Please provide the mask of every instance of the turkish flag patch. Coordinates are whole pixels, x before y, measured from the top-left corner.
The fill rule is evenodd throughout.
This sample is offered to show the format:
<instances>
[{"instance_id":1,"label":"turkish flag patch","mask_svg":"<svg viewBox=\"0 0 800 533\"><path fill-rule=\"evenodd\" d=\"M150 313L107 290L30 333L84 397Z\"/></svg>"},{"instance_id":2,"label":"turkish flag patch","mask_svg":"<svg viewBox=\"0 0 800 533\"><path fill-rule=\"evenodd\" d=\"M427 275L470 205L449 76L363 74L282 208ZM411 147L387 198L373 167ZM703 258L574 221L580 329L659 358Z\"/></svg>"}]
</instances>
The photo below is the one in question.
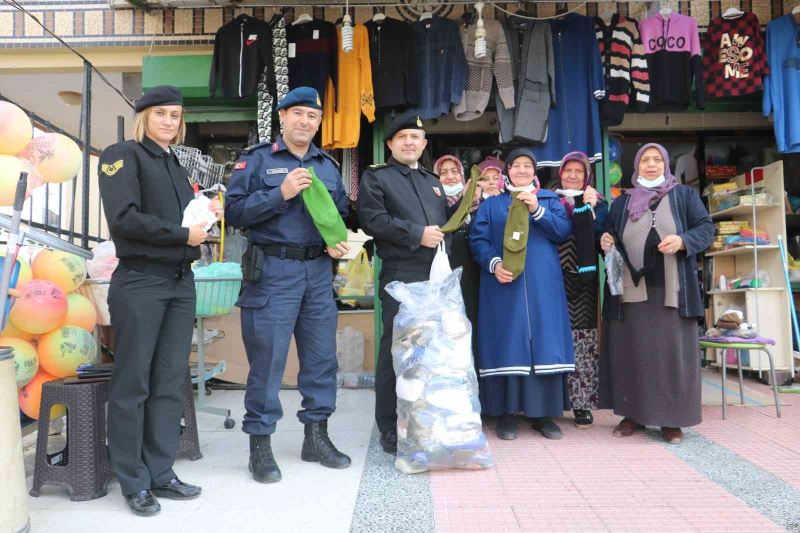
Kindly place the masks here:
<instances>
[{"instance_id":1,"label":"turkish flag patch","mask_svg":"<svg viewBox=\"0 0 800 533\"><path fill-rule=\"evenodd\" d=\"M247 163L247 161L240 161L236 163L234 167L234 170L241 170L246 169Z\"/></svg>"}]
</instances>

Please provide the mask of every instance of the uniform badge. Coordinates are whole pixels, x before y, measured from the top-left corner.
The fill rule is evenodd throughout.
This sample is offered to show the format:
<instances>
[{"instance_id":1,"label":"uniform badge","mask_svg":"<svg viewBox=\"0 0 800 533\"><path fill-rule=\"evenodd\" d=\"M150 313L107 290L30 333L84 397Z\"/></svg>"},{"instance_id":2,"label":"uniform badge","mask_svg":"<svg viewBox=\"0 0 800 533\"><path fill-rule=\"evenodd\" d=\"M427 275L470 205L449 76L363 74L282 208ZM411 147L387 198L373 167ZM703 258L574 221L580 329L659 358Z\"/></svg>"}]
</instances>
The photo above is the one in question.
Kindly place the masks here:
<instances>
[{"instance_id":1,"label":"uniform badge","mask_svg":"<svg viewBox=\"0 0 800 533\"><path fill-rule=\"evenodd\" d=\"M121 159L116 161L112 164L101 164L101 172L105 174L106 176L111 177L117 173L124 165L124 161Z\"/></svg>"},{"instance_id":2,"label":"uniform badge","mask_svg":"<svg viewBox=\"0 0 800 533\"><path fill-rule=\"evenodd\" d=\"M277 152L280 148L280 145L276 142L272 144L272 151L273 153Z\"/></svg>"},{"instance_id":3,"label":"uniform badge","mask_svg":"<svg viewBox=\"0 0 800 533\"><path fill-rule=\"evenodd\" d=\"M318 94L316 97L316 104L319 106L323 105L321 103L321 101Z\"/></svg>"},{"instance_id":4,"label":"uniform badge","mask_svg":"<svg viewBox=\"0 0 800 533\"><path fill-rule=\"evenodd\" d=\"M434 192L437 196L437 197L441 197L441 191L439 187L432 187L432 188Z\"/></svg>"},{"instance_id":5,"label":"uniform badge","mask_svg":"<svg viewBox=\"0 0 800 533\"><path fill-rule=\"evenodd\" d=\"M239 161L233 166L234 170L241 170L246 169L247 165L247 161L242 160L244 161Z\"/></svg>"},{"instance_id":6,"label":"uniform badge","mask_svg":"<svg viewBox=\"0 0 800 533\"><path fill-rule=\"evenodd\" d=\"M422 122L419 116L417 116L416 119L416 125L420 128L424 127L423 126Z\"/></svg>"}]
</instances>

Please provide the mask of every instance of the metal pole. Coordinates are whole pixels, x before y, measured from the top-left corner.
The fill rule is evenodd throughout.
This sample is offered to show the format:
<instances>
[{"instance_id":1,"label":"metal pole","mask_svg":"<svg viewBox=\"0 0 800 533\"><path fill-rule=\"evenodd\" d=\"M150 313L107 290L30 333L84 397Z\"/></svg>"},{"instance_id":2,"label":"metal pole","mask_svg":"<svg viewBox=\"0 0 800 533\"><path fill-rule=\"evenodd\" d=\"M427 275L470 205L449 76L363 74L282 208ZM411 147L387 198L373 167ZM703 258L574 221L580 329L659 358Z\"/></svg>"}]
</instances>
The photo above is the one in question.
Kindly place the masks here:
<instances>
[{"instance_id":1,"label":"metal pole","mask_svg":"<svg viewBox=\"0 0 800 533\"><path fill-rule=\"evenodd\" d=\"M125 130L124 117L121 115L117 115L117 142L123 142L125 139Z\"/></svg>"},{"instance_id":2,"label":"metal pole","mask_svg":"<svg viewBox=\"0 0 800 533\"><path fill-rule=\"evenodd\" d=\"M84 108L84 120L82 134L82 139L84 143L82 173L82 223L81 246L88 249L89 225L90 187L90 174L91 124L91 102L92 68L91 64L85 60L84 63L84 83L82 107Z\"/></svg>"}]
</instances>

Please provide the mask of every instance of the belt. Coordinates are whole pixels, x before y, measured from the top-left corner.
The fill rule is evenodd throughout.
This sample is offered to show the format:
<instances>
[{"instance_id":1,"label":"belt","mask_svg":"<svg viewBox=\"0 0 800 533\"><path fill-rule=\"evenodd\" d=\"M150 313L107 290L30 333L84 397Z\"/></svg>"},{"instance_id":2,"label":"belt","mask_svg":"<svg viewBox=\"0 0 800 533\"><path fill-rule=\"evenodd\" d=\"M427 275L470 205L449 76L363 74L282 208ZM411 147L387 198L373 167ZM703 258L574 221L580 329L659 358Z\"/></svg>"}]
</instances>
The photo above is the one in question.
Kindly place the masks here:
<instances>
[{"instance_id":1,"label":"belt","mask_svg":"<svg viewBox=\"0 0 800 533\"><path fill-rule=\"evenodd\" d=\"M191 262L186 262L177 264L160 262L151 260L132 258L121 258L119 264L122 267L138 271L178 280L183 279L187 273L191 273Z\"/></svg>"},{"instance_id":2,"label":"belt","mask_svg":"<svg viewBox=\"0 0 800 533\"><path fill-rule=\"evenodd\" d=\"M299 247L276 244L258 244L265 255L277 257L284 259L302 260L301 261L317 259L325 254L326 250L324 245L318 245L307 247Z\"/></svg>"}]
</instances>

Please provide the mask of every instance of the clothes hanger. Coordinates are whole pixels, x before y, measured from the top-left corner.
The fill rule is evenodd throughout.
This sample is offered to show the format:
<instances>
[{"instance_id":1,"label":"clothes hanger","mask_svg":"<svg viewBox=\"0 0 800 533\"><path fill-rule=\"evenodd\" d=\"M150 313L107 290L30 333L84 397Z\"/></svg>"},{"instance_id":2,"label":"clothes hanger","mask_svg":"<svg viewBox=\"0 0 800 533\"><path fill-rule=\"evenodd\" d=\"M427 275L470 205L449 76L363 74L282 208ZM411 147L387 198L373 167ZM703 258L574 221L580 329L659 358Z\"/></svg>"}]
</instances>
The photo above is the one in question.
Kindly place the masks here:
<instances>
[{"instance_id":1,"label":"clothes hanger","mask_svg":"<svg viewBox=\"0 0 800 533\"><path fill-rule=\"evenodd\" d=\"M286 24L292 24L294 20L294 8L288 7L284 7L280 10L282 15L285 20Z\"/></svg>"},{"instance_id":2,"label":"clothes hanger","mask_svg":"<svg viewBox=\"0 0 800 533\"><path fill-rule=\"evenodd\" d=\"M381 8L375 8L377 9L375 14L373 16L371 20L377 24L381 23L387 18L385 14L385 9L384 7L381 11Z\"/></svg>"},{"instance_id":3,"label":"clothes hanger","mask_svg":"<svg viewBox=\"0 0 800 533\"><path fill-rule=\"evenodd\" d=\"M293 25L299 25L307 23L312 21L313 17L308 13L305 10L301 15L296 18L292 24Z\"/></svg>"},{"instance_id":4,"label":"clothes hanger","mask_svg":"<svg viewBox=\"0 0 800 533\"><path fill-rule=\"evenodd\" d=\"M736 7L732 4L722 15L722 18L729 19L736 18L744 14L744 12Z\"/></svg>"},{"instance_id":5,"label":"clothes hanger","mask_svg":"<svg viewBox=\"0 0 800 533\"><path fill-rule=\"evenodd\" d=\"M671 15L673 11L670 5L666 4L662 7L660 7L659 12L661 15L665 17Z\"/></svg>"},{"instance_id":6,"label":"clothes hanger","mask_svg":"<svg viewBox=\"0 0 800 533\"><path fill-rule=\"evenodd\" d=\"M433 15L432 10L430 5L426 5L425 7L425 11L420 15L419 20L420 21L429 20L431 19Z\"/></svg>"}]
</instances>

